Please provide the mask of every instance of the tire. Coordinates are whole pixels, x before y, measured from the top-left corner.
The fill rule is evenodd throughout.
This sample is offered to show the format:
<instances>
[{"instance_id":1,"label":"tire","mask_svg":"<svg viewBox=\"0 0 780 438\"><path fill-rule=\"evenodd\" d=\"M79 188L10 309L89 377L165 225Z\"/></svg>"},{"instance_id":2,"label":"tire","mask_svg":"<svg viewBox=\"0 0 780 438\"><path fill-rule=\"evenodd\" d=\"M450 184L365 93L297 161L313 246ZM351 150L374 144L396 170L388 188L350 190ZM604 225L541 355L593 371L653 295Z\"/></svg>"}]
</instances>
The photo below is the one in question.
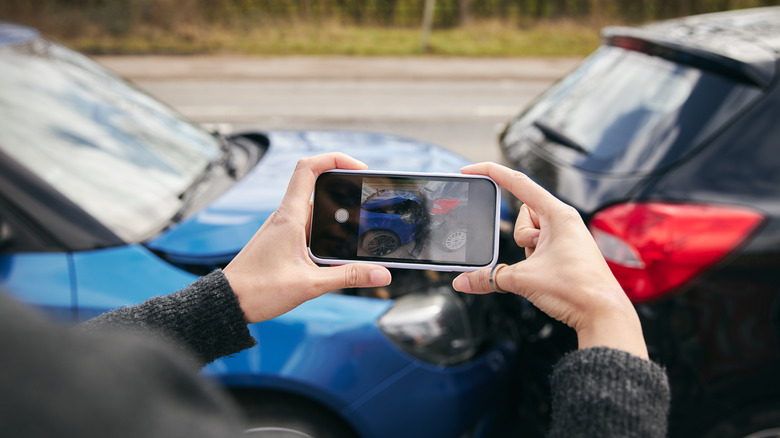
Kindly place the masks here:
<instances>
[{"instance_id":1,"label":"tire","mask_svg":"<svg viewBox=\"0 0 780 438\"><path fill-rule=\"evenodd\" d=\"M467 237L467 233L465 229L457 229L447 233L443 243L444 247L449 251L455 251L461 248L465 245Z\"/></svg>"},{"instance_id":2,"label":"tire","mask_svg":"<svg viewBox=\"0 0 780 438\"><path fill-rule=\"evenodd\" d=\"M393 232L386 230L371 230L364 233L362 240L362 247L367 253L373 256L384 256L390 254L401 246L399 237Z\"/></svg>"},{"instance_id":3,"label":"tire","mask_svg":"<svg viewBox=\"0 0 780 438\"><path fill-rule=\"evenodd\" d=\"M286 394L261 392L263 393L245 393L238 399L240 404L244 407L249 419L248 426L242 437L251 438L358 438L357 434L339 417L326 407L309 400Z\"/></svg>"},{"instance_id":4,"label":"tire","mask_svg":"<svg viewBox=\"0 0 780 438\"><path fill-rule=\"evenodd\" d=\"M754 406L746 409L734 415L719 423L703 436L707 438L780 438L780 406Z\"/></svg>"}]
</instances>

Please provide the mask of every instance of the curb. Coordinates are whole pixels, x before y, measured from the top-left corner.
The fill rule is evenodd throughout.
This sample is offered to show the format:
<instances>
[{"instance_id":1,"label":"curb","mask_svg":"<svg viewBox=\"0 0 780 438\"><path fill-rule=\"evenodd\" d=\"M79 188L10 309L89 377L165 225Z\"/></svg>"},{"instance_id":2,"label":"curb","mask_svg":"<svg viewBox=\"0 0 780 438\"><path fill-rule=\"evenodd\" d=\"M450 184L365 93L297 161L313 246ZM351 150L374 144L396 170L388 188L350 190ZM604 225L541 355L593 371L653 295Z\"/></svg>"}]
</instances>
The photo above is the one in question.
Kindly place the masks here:
<instances>
[{"instance_id":1,"label":"curb","mask_svg":"<svg viewBox=\"0 0 780 438\"><path fill-rule=\"evenodd\" d=\"M580 62L582 58L497 58L393 57L259 57L218 55L214 56L99 56L94 59L120 75L132 80L153 80L157 81L176 80L244 80L267 81L296 81L313 80L434 81L451 80L460 81L495 80L556 80L570 71Z\"/></svg>"}]
</instances>

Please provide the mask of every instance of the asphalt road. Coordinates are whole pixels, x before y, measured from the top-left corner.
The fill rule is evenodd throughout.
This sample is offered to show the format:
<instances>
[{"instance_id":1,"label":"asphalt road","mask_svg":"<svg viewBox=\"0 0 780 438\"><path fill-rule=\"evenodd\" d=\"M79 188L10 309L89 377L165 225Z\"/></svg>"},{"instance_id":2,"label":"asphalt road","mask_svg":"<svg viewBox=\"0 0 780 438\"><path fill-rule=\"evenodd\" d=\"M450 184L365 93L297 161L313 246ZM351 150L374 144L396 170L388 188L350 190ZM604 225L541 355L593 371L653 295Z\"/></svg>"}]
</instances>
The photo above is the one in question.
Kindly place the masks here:
<instances>
[{"instance_id":1,"label":"asphalt road","mask_svg":"<svg viewBox=\"0 0 780 438\"><path fill-rule=\"evenodd\" d=\"M390 133L439 144L475 161L500 159L496 136L509 118L515 115L536 96L577 65L579 58L496 59L488 58L386 58L313 57L261 58L218 56L214 57L102 57L97 60L198 122L221 125L229 130L318 129L341 129Z\"/></svg>"}]
</instances>

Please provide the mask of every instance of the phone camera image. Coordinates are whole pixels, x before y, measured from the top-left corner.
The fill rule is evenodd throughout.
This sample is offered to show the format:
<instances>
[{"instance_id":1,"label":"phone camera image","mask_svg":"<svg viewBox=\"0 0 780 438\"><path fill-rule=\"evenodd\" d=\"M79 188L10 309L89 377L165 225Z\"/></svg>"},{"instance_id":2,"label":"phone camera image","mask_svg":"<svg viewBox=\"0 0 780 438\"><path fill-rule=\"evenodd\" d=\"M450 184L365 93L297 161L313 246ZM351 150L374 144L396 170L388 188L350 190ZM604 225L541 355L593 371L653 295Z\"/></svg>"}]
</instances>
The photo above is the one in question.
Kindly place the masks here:
<instances>
[{"instance_id":1,"label":"phone camera image","mask_svg":"<svg viewBox=\"0 0 780 438\"><path fill-rule=\"evenodd\" d=\"M425 181L410 179L363 178L359 228L359 243L358 256L382 257L397 259L420 259L462 263L466 261L467 218L468 192L469 186L468 182Z\"/></svg>"},{"instance_id":2,"label":"phone camera image","mask_svg":"<svg viewBox=\"0 0 780 438\"><path fill-rule=\"evenodd\" d=\"M447 174L426 174L355 171L332 171L319 175L315 187L310 242L310 251L314 260L320 263L340 263L354 261L370 261L392 267L444 270L470 270L495 263L497 248L497 229L499 194L497 185L489 178Z\"/></svg>"},{"instance_id":3,"label":"phone camera image","mask_svg":"<svg viewBox=\"0 0 780 438\"><path fill-rule=\"evenodd\" d=\"M360 183L348 178L330 178L326 177L321 180L315 189L316 207L313 211L311 246L316 253L326 255L332 258L347 258L354 257L358 250L357 239L359 224L359 202L361 194L361 188Z\"/></svg>"}]
</instances>

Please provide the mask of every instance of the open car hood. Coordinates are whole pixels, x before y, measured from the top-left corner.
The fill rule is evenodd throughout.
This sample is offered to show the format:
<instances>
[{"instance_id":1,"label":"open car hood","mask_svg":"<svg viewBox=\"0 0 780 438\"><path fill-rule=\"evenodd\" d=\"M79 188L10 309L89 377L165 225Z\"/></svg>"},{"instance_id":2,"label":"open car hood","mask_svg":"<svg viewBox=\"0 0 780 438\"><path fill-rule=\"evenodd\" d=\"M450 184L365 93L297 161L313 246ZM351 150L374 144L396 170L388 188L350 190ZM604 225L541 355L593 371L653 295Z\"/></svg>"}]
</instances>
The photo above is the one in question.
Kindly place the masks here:
<instances>
[{"instance_id":1,"label":"open car hood","mask_svg":"<svg viewBox=\"0 0 780 438\"><path fill-rule=\"evenodd\" d=\"M228 262L243 247L280 203L297 162L301 158L323 153L337 151L345 153L364 162L373 170L415 171L426 172L456 172L469 162L460 156L437 146L391 135L354 132L307 131L303 132L276 132L266 133L270 140L270 147L255 168L226 192L209 205L147 242L146 246L172 262L181 264L218 266Z\"/></svg>"}]
</instances>

